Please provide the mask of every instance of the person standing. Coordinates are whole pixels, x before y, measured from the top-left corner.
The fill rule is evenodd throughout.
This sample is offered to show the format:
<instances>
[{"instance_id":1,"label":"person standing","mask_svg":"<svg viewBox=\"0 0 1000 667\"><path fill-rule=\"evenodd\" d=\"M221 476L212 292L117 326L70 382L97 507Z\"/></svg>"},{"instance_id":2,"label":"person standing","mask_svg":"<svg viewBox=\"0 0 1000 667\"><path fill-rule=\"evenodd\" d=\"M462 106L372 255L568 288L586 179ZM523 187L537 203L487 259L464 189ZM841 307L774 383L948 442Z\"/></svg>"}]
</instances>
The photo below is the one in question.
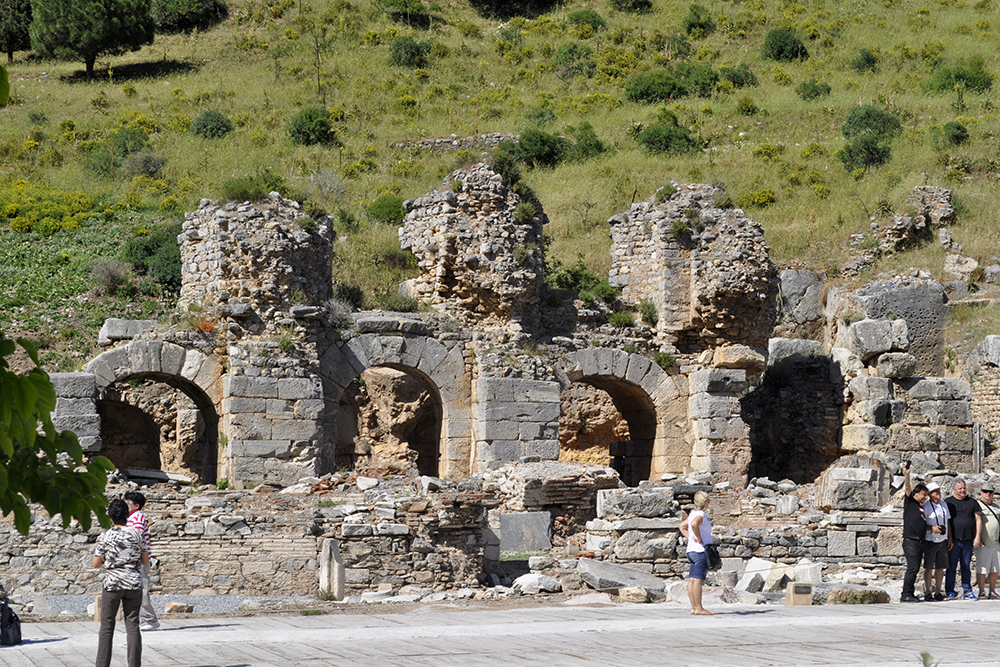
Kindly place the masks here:
<instances>
[{"instance_id":1,"label":"person standing","mask_svg":"<svg viewBox=\"0 0 1000 667\"><path fill-rule=\"evenodd\" d=\"M961 579L964 599L973 600L978 599L972 587L970 566L974 549L981 546L982 520L980 504L968 495L966 482L960 478L953 483L953 495L945 500L951 518L949 524L949 533L953 545L949 551L949 560L945 580L945 589L949 600L957 597L955 589L957 569L961 566Z\"/></svg>"},{"instance_id":2,"label":"person standing","mask_svg":"<svg viewBox=\"0 0 1000 667\"><path fill-rule=\"evenodd\" d=\"M905 477L905 493L903 503L903 531L902 548L906 561L906 568L900 602L918 602L922 601L915 594L915 584L923 556L923 544L927 525L924 517L923 504L927 497L927 487L921 483L911 487L911 466L909 461L904 465Z\"/></svg>"},{"instance_id":3,"label":"person standing","mask_svg":"<svg viewBox=\"0 0 1000 667\"><path fill-rule=\"evenodd\" d=\"M699 490L694 497L694 510L680 523L680 531L687 539L686 553L690 564L688 586L688 592L692 615L714 615L702 606L703 585L708 569L705 545L712 544L711 524L705 512L710 500L708 493Z\"/></svg>"},{"instance_id":4,"label":"person standing","mask_svg":"<svg viewBox=\"0 0 1000 667\"><path fill-rule=\"evenodd\" d=\"M140 531L147 559L146 563L141 567L142 585L142 604L140 620L140 629L144 631L155 630L159 628L159 623L154 609L152 605L149 592L150 586L150 570L151 548L148 521L142 510L146 501L145 496L137 491L129 491L124 494L124 498L130 512L127 525Z\"/></svg>"},{"instance_id":5,"label":"person standing","mask_svg":"<svg viewBox=\"0 0 1000 667\"><path fill-rule=\"evenodd\" d=\"M125 501L116 498L109 503L108 514L114 525L99 536L92 564L94 568L104 567L102 586L99 639L95 667L110 667L114 632L119 605L123 608L127 640L127 667L141 667L142 640L139 625L140 607L142 603L142 578L140 574L141 565L148 564L148 556L144 551L141 533L127 526L129 513Z\"/></svg>"},{"instance_id":6,"label":"person standing","mask_svg":"<svg viewBox=\"0 0 1000 667\"><path fill-rule=\"evenodd\" d=\"M998 574L1000 570L1000 508L993 504L995 489L988 481L980 489L980 496L979 503L981 511L981 544L976 547L975 552L979 596L980 600L986 599L995 600L1000 598L996 591ZM989 593L984 592L988 576Z\"/></svg>"},{"instance_id":7,"label":"person standing","mask_svg":"<svg viewBox=\"0 0 1000 667\"><path fill-rule=\"evenodd\" d=\"M924 600L944 601L945 597L942 588L943 576L948 564L948 553L953 545L951 536L948 530L948 525L950 518L948 507L942 500L942 493L939 484L932 482L927 485L928 497L923 506L924 514L927 525L924 544ZM934 591L931 595L932 579Z\"/></svg>"}]
</instances>

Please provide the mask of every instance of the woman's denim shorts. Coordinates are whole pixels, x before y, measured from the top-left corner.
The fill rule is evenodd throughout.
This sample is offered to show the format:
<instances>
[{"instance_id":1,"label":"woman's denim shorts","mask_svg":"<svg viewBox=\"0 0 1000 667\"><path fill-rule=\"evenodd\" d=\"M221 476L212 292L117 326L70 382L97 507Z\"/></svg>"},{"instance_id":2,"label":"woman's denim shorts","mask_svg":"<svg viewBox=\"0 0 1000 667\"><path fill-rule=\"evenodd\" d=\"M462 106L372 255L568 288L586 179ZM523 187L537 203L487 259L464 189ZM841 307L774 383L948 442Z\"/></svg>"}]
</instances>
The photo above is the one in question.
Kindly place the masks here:
<instances>
[{"instance_id":1,"label":"woman's denim shorts","mask_svg":"<svg viewBox=\"0 0 1000 667\"><path fill-rule=\"evenodd\" d=\"M689 578L694 579L698 579L705 580L707 572L707 560L705 552L687 552L687 557L690 563L689 574Z\"/></svg>"}]
</instances>

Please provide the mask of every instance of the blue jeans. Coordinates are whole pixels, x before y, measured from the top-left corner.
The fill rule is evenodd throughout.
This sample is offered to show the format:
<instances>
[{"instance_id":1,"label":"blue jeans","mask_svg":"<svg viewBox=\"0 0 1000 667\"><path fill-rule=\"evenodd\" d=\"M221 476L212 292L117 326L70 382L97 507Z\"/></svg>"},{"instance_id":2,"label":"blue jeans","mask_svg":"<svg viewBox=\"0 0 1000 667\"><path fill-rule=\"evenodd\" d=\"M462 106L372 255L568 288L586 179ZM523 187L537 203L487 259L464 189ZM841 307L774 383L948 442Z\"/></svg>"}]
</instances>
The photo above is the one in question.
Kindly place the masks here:
<instances>
[{"instance_id":1,"label":"blue jeans","mask_svg":"<svg viewBox=\"0 0 1000 667\"><path fill-rule=\"evenodd\" d=\"M946 572L945 585L946 592L955 593L956 571L957 564L961 563L961 576L963 591L967 594L973 591L971 583L971 570L970 566L973 553L973 540L955 540L949 554L949 565Z\"/></svg>"}]
</instances>

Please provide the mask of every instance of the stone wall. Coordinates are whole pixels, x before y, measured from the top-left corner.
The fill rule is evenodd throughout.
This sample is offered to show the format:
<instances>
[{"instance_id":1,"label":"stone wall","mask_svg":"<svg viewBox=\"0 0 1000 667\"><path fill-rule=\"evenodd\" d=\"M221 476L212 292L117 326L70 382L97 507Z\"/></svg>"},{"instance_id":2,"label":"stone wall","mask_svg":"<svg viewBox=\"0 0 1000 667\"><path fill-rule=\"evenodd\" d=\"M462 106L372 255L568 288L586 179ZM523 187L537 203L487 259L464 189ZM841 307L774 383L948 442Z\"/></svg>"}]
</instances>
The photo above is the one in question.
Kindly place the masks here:
<instances>
[{"instance_id":1,"label":"stone wall","mask_svg":"<svg viewBox=\"0 0 1000 667\"><path fill-rule=\"evenodd\" d=\"M1000 336L990 335L979 345L966 361L965 368L971 379L972 399L971 406L975 422L984 426L987 438L994 444L1000 434Z\"/></svg>"},{"instance_id":2,"label":"stone wall","mask_svg":"<svg viewBox=\"0 0 1000 667\"><path fill-rule=\"evenodd\" d=\"M632 304L648 299L656 305L658 313L658 330L674 341L681 351L701 350L730 341L756 347L765 346L777 316L778 271L770 259L760 226L745 216L740 209L720 209L717 204L726 194L714 185L675 185L676 190L661 203L654 198L633 205L629 211L608 219L612 229L612 267L608 275L611 284L622 289L623 298Z\"/></svg>"},{"instance_id":3,"label":"stone wall","mask_svg":"<svg viewBox=\"0 0 1000 667\"><path fill-rule=\"evenodd\" d=\"M437 308L462 317L474 316L478 319L508 321L527 329L537 327L544 268L542 229L547 219L540 209L522 198L483 163L451 173L439 191L405 202L406 217L400 231L400 245L416 256L421 275L407 284L413 295Z\"/></svg>"},{"instance_id":4,"label":"stone wall","mask_svg":"<svg viewBox=\"0 0 1000 667\"><path fill-rule=\"evenodd\" d=\"M354 493L338 495L335 502L323 491L334 485L310 485L294 487L295 493L220 491L192 495L170 492L148 492L145 511L150 520L153 555L151 582L153 593L188 595L317 595L319 590L319 564L322 539L333 536L340 545L348 591L375 590L381 584L426 586L438 591L479 585L486 540L486 511L497 504L481 494L449 491L426 498L408 482L362 478L382 489L365 494L350 484ZM50 520L39 507L29 536L20 536L9 521L0 522L0 580L17 603L28 603L43 595L80 595L100 592L99 571L89 568L100 527L84 532L75 524L63 530L58 519Z\"/></svg>"}]
</instances>

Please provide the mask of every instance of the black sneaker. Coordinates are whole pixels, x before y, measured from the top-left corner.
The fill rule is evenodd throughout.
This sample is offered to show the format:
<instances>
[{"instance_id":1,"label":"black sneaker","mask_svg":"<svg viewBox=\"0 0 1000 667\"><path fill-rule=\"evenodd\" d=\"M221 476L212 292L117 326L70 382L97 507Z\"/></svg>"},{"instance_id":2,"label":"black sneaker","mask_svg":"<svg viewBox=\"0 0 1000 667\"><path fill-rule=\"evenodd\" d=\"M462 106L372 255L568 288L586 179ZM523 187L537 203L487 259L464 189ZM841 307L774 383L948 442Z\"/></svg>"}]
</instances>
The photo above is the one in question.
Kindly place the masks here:
<instances>
[{"instance_id":1,"label":"black sneaker","mask_svg":"<svg viewBox=\"0 0 1000 667\"><path fill-rule=\"evenodd\" d=\"M945 597L942 593L938 592L933 595L933 599L936 601L944 601Z\"/></svg>"},{"instance_id":2,"label":"black sneaker","mask_svg":"<svg viewBox=\"0 0 1000 667\"><path fill-rule=\"evenodd\" d=\"M922 602L922 600L912 595L907 595L905 596L901 596L900 603L911 603Z\"/></svg>"}]
</instances>

